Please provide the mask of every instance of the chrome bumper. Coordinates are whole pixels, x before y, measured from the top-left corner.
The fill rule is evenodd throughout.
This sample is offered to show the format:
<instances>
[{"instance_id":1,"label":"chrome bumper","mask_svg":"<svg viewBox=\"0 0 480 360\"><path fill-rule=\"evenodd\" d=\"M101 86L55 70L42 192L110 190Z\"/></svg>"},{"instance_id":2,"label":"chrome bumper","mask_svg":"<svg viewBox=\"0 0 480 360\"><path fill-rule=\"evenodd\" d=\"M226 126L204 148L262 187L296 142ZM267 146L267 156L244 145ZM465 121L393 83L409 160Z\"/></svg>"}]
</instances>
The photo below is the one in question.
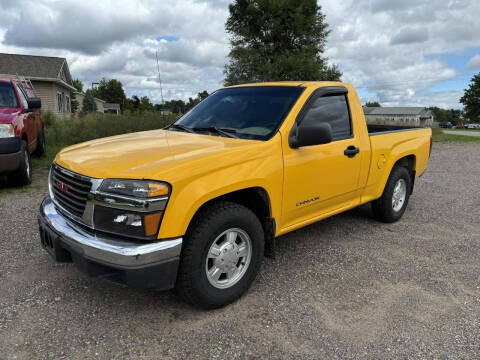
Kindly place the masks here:
<instances>
[{"instance_id":1,"label":"chrome bumper","mask_svg":"<svg viewBox=\"0 0 480 360\"><path fill-rule=\"evenodd\" d=\"M123 267L137 267L161 262L179 257L182 245L182 238L158 241L150 243L141 243L137 241L130 241L111 236L94 234L93 232L85 230L66 218L57 211L52 200L48 197L41 203L39 219L44 222L55 232L60 236L62 240L71 246L81 251L83 256L88 259Z\"/></svg>"}]
</instances>

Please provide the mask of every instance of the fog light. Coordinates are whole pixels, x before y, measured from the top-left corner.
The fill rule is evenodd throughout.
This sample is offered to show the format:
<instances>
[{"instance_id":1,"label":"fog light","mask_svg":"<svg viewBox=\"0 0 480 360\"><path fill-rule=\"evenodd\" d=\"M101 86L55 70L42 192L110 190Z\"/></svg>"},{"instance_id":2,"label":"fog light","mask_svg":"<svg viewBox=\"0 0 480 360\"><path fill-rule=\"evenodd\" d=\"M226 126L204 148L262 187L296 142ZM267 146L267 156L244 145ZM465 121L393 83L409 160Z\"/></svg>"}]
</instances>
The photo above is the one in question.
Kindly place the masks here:
<instances>
[{"instance_id":1,"label":"fog light","mask_svg":"<svg viewBox=\"0 0 480 360\"><path fill-rule=\"evenodd\" d=\"M123 215L119 215L113 219L114 224L115 223L123 223L124 225L137 227L142 226L142 220L140 215L132 214L125 214Z\"/></svg>"}]
</instances>

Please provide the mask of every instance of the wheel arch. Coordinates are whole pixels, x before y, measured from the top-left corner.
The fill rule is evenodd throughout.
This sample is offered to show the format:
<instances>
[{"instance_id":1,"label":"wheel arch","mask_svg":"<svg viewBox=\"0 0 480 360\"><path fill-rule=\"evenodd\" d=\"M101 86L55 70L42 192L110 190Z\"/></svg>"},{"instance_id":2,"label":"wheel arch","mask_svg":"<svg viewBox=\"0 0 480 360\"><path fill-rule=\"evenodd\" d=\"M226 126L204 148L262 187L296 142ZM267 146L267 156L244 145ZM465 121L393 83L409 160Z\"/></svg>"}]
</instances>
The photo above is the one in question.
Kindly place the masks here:
<instances>
[{"instance_id":1,"label":"wheel arch","mask_svg":"<svg viewBox=\"0 0 480 360\"><path fill-rule=\"evenodd\" d=\"M265 255L273 257L275 233L276 231L276 225L275 220L272 216L272 207L269 194L263 187L255 186L237 190L212 198L205 202L196 210L187 227L187 232L196 217L206 208L217 202L224 201L229 201L244 206L252 211L257 217L262 225L265 236Z\"/></svg>"},{"instance_id":2,"label":"wheel arch","mask_svg":"<svg viewBox=\"0 0 480 360\"><path fill-rule=\"evenodd\" d=\"M412 194L414 185L416 170L416 158L415 154L409 153L411 154L404 154L395 161L390 168L388 172L386 172L387 176L385 177L380 195L383 194L386 185L391 173L393 169L397 166L403 167L407 169L410 175L411 179L411 183L410 194Z\"/></svg>"}]
</instances>

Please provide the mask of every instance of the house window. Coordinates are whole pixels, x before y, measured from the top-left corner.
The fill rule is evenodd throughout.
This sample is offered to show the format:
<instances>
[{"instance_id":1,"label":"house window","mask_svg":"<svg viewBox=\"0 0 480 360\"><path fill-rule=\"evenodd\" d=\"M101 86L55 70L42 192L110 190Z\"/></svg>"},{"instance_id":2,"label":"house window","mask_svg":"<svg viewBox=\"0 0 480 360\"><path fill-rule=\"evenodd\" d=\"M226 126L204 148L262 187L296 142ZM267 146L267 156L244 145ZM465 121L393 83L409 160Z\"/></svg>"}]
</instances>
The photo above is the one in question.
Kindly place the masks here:
<instances>
[{"instance_id":1,"label":"house window","mask_svg":"<svg viewBox=\"0 0 480 360\"><path fill-rule=\"evenodd\" d=\"M58 113L62 113L63 111L63 94L59 92L57 92L57 111Z\"/></svg>"},{"instance_id":2,"label":"house window","mask_svg":"<svg viewBox=\"0 0 480 360\"><path fill-rule=\"evenodd\" d=\"M66 95L65 98L66 112L69 113L71 112L71 103L70 96Z\"/></svg>"}]
</instances>

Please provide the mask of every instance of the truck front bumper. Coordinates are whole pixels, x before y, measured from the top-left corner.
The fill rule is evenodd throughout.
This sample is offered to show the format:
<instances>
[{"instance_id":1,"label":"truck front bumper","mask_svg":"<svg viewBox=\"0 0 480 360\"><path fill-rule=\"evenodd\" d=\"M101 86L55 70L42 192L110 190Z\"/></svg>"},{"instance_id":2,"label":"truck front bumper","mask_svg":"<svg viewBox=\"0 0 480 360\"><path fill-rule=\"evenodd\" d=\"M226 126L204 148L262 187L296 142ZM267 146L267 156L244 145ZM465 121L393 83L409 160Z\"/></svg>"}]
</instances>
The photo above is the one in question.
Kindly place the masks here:
<instances>
[{"instance_id":1,"label":"truck front bumper","mask_svg":"<svg viewBox=\"0 0 480 360\"><path fill-rule=\"evenodd\" d=\"M91 276L103 278L110 281L134 287L168 289L174 287L178 268L182 243L182 238L163 240L148 243L95 233L67 219L58 212L51 199L48 197L42 202L38 219L42 246L58 262L73 262L83 271Z\"/></svg>"},{"instance_id":2,"label":"truck front bumper","mask_svg":"<svg viewBox=\"0 0 480 360\"><path fill-rule=\"evenodd\" d=\"M20 149L21 141L19 138L14 137L12 138L0 138L0 174L7 174L13 172L19 168L21 159L23 155Z\"/></svg>"}]
</instances>

